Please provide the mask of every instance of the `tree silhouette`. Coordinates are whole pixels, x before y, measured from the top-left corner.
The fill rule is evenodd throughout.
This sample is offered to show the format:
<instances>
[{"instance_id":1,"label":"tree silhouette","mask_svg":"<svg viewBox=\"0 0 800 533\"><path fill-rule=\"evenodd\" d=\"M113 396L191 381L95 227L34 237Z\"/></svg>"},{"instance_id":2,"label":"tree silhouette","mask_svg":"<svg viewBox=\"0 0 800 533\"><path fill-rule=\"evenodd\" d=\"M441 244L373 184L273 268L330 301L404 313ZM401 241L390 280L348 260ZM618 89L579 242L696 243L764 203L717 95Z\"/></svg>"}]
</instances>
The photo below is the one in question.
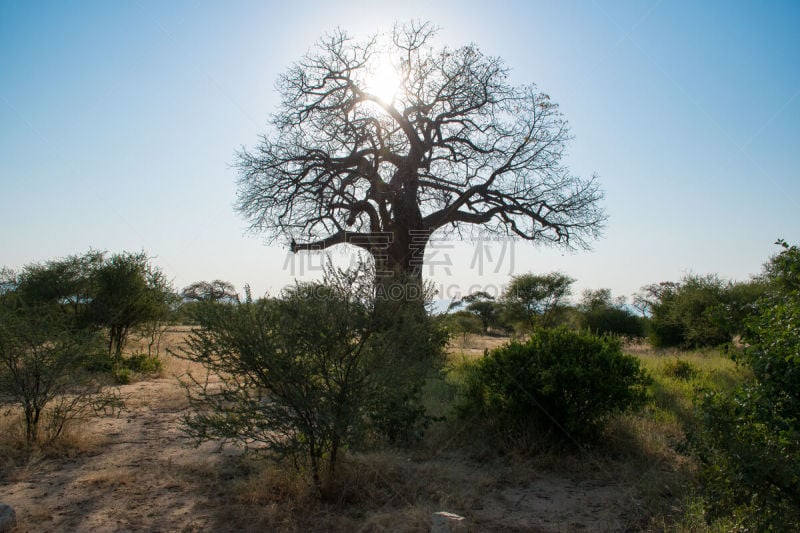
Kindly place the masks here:
<instances>
[{"instance_id":1,"label":"tree silhouette","mask_svg":"<svg viewBox=\"0 0 800 533\"><path fill-rule=\"evenodd\" d=\"M436 49L431 45L436 31L428 22L395 27L392 33L357 42L340 29L323 38L314 49L279 78L277 86L283 100L271 122L273 128L254 149L238 153L239 183L237 209L251 222L251 229L265 233L270 241L287 239L293 252L320 250L346 242L368 251L375 260L379 283L388 276L407 275L420 280L425 248L433 232L461 237L471 228L501 238L515 238L581 248L601 230L606 217L599 205L602 195L594 177L584 180L571 174L562 161L570 131L556 104L533 85L514 86L509 83L503 60L483 55L475 45ZM398 86L393 96L379 95L374 77L389 64L397 74Z\"/></svg>"},{"instance_id":2,"label":"tree silhouette","mask_svg":"<svg viewBox=\"0 0 800 533\"><path fill-rule=\"evenodd\" d=\"M194 301L208 301L215 302L219 301L238 302L239 298L234 286L229 282L217 279L211 282L201 281L195 282L191 284L183 289L181 295L186 299Z\"/></svg>"}]
</instances>

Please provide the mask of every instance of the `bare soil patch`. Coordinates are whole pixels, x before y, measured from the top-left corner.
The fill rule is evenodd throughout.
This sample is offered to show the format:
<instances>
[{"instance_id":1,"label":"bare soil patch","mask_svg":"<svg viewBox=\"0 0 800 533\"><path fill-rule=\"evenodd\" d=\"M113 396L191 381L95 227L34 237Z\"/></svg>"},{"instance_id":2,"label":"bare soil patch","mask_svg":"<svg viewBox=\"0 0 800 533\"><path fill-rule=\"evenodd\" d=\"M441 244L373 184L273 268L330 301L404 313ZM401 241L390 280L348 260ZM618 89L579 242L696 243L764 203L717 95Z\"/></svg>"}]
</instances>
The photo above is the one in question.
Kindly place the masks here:
<instances>
[{"instance_id":1,"label":"bare soil patch","mask_svg":"<svg viewBox=\"0 0 800 533\"><path fill-rule=\"evenodd\" d=\"M128 408L119 416L99 416L72 430L88 444L78 455L67 453L55 457L35 456L23 465L8 466L0 472L0 501L16 508L20 531L298 531L302 530L343 531L424 531L430 528L431 512L448 511L464 516L466 531L619 531L635 529L642 519L636 492L605 470L588 465L560 473L544 467L485 464L462 455L456 448L405 452L394 451L352 458L350 501L313 503L289 482L275 478L287 475L272 467L259 469L237 449L207 442L197 449L180 430L187 403L176 377L187 370L185 362L167 356L166 375L120 387ZM471 349L479 350L499 342L492 338ZM170 342L174 347L185 332L176 332Z\"/></svg>"}]
</instances>

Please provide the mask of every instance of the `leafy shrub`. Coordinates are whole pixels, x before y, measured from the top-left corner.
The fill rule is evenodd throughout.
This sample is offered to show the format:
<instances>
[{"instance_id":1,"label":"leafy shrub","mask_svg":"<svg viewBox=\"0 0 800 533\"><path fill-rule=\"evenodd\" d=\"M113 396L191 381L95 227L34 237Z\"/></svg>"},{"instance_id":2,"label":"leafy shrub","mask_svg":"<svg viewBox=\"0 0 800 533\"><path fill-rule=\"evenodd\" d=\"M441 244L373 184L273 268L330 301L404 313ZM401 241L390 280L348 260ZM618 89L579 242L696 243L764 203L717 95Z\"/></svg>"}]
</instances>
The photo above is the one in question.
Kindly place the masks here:
<instances>
[{"instance_id":1,"label":"leafy shrub","mask_svg":"<svg viewBox=\"0 0 800 533\"><path fill-rule=\"evenodd\" d=\"M187 357L201 363L221 381L220 385L209 385L206 380L187 384L194 413L187 420L187 432L199 440L218 438L249 445L254 443L274 452L279 457L290 457L297 466L310 472L315 487L322 493L334 476L339 451L364 431L361 419L367 376L364 369L369 335L367 310L358 304L315 284L296 286L281 298L237 306L209 303L197 307L198 328L188 340Z\"/></svg>"},{"instance_id":2,"label":"leafy shrub","mask_svg":"<svg viewBox=\"0 0 800 533\"><path fill-rule=\"evenodd\" d=\"M470 334L477 334L483 332L481 319L471 312L462 310L444 315L441 319L443 327L453 336L461 337L463 343L466 343L467 339Z\"/></svg>"},{"instance_id":3,"label":"leafy shrub","mask_svg":"<svg viewBox=\"0 0 800 533\"><path fill-rule=\"evenodd\" d=\"M698 373L697 368L688 361L680 359L675 359L665 363L663 366L663 374L666 376L687 381L695 377Z\"/></svg>"},{"instance_id":4,"label":"leafy shrub","mask_svg":"<svg viewBox=\"0 0 800 533\"><path fill-rule=\"evenodd\" d=\"M112 367L112 375L116 384L122 385L131 384L133 374L131 369L121 364L117 364Z\"/></svg>"},{"instance_id":5,"label":"leafy shrub","mask_svg":"<svg viewBox=\"0 0 800 533\"><path fill-rule=\"evenodd\" d=\"M613 301L610 289L585 290L579 309L581 313L581 326L596 334L610 334L628 337L644 337L644 320L640 317L633 314L625 305L624 297Z\"/></svg>"},{"instance_id":6,"label":"leafy shrub","mask_svg":"<svg viewBox=\"0 0 800 533\"><path fill-rule=\"evenodd\" d=\"M112 374L114 368L117 364L112 356L105 350L101 348L92 350L87 354L82 364L84 370L90 373L105 373Z\"/></svg>"},{"instance_id":7,"label":"leafy shrub","mask_svg":"<svg viewBox=\"0 0 800 533\"><path fill-rule=\"evenodd\" d=\"M28 445L40 443L44 434L46 444L59 437L67 422L90 414L96 410L118 405L118 398L106 392L83 368L86 354L96 349L97 337L84 331L76 331L70 319L57 310L38 307L32 308L4 299L0 301L0 404L15 405L21 408L24 416L26 439Z\"/></svg>"},{"instance_id":8,"label":"leafy shrub","mask_svg":"<svg viewBox=\"0 0 800 533\"><path fill-rule=\"evenodd\" d=\"M619 342L610 338L557 329L536 331L527 344L511 343L493 351L467 368L464 379L463 399L459 409L463 417L479 416L499 432L513 437L541 431L581 440L590 440L596 437L604 421L612 414L626 409L644 399L648 378L636 358L622 354Z\"/></svg>"},{"instance_id":9,"label":"leafy shrub","mask_svg":"<svg viewBox=\"0 0 800 533\"><path fill-rule=\"evenodd\" d=\"M752 369L754 380L729 393L705 393L697 403L701 422L690 433L690 439L702 463L701 479L707 499L711 503L710 516L716 518L733 515L744 530L800 530L800 422L800 265L800 248L778 241L785 249L766 266L766 275L769 285L766 295L758 301L756 314L749 318L744 339L747 345L738 361Z\"/></svg>"},{"instance_id":10,"label":"leafy shrub","mask_svg":"<svg viewBox=\"0 0 800 533\"><path fill-rule=\"evenodd\" d=\"M725 309L727 285L715 275L703 276L690 275L683 278L680 283L661 284L651 308L650 335L651 343L657 347L677 346L683 348L695 348L720 345L732 340L732 332L728 323Z\"/></svg>"},{"instance_id":11,"label":"leafy shrub","mask_svg":"<svg viewBox=\"0 0 800 533\"><path fill-rule=\"evenodd\" d=\"M764 284L760 281L737 283L725 282L716 275L699 276L690 274L677 283L665 282L644 287L641 294L637 296L638 304L650 311L649 336L651 344L656 347L679 347L684 349L717 346L731 342L734 336L743 333L745 317L754 310L756 301L764 293Z\"/></svg>"},{"instance_id":12,"label":"leafy shrub","mask_svg":"<svg viewBox=\"0 0 800 533\"><path fill-rule=\"evenodd\" d=\"M502 297L504 308L502 313L504 322L509 323L527 323L527 327L551 327L559 323L559 311L563 306L563 302L571 293L571 286L575 280L559 272L553 272L545 275L535 275L531 273L523 274L512 278Z\"/></svg>"},{"instance_id":13,"label":"leafy shrub","mask_svg":"<svg viewBox=\"0 0 800 533\"><path fill-rule=\"evenodd\" d=\"M584 314L585 325L589 330L597 334L611 334L636 338L644 336L644 320L624 308L618 307L602 307L589 310Z\"/></svg>"},{"instance_id":14,"label":"leafy shrub","mask_svg":"<svg viewBox=\"0 0 800 533\"><path fill-rule=\"evenodd\" d=\"M154 355L143 353L138 353L122 359L123 365L133 372L140 374L155 374L160 372L163 368L163 363L161 359Z\"/></svg>"},{"instance_id":15,"label":"leafy shrub","mask_svg":"<svg viewBox=\"0 0 800 533\"><path fill-rule=\"evenodd\" d=\"M163 368L163 362L158 356L144 353L137 353L128 357L124 357L118 360L114 356L107 354L98 354L91 359L90 368L100 371L109 371L117 384L130 384L136 376L140 377L143 375L160 373Z\"/></svg>"},{"instance_id":16,"label":"leafy shrub","mask_svg":"<svg viewBox=\"0 0 800 533\"><path fill-rule=\"evenodd\" d=\"M193 412L187 420L187 431L198 440L217 438L272 452L275 458L289 457L298 469L309 474L318 494L327 496L334 481L338 459L345 450L362 446L372 431L384 434L391 441L405 441L423 429L426 419L418 401L420 380L430 366L430 358L441 350L434 342L438 330L431 326L423 306L394 306L393 301L376 305L371 286L360 292L350 282L299 284L285 291L281 298L247 302L234 306L205 301L197 306L196 320L199 326L188 339L184 356L205 366L217 382L202 380L186 382Z\"/></svg>"},{"instance_id":17,"label":"leafy shrub","mask_svg":"<svg viewBox=\"0 0 800 533\"><path fill-rule=\"evenodd\" d=\"M704 394L699 401L700 422L688 435L701 462L700 483L709 505L709 517L714 520L733 514L742 525L742 530L773 531L800 530L800 509L796 506L800 498L800 434L796 418L786 418L781 412L787 397L767 398L759 385L742 386L732 393L709 392Z\"/></svg>"}]
</instances>

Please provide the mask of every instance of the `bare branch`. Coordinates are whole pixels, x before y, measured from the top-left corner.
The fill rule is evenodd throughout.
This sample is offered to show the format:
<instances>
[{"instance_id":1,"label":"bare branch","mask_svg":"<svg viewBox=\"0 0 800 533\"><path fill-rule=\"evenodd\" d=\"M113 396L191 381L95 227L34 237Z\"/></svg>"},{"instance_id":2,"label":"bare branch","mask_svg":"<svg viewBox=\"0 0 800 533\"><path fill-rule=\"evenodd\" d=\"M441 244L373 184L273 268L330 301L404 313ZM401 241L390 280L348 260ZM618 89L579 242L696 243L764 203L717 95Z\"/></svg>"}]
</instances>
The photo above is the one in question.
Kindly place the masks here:
<instances>
[{"instance_id":1,"label":"bare branch","mask_svg":"<svg viewBox=\"0 0 800 533\"><path fill-rule=\"evenodd\" d=\"M396 26L390 36L377 35L358 42L339 29L321 40L315 50L290 68L277 82L283 102L272 120L273 130L253 149L238 153L239 185L237 208L250 222L252 229L266 234L270 240L293 239L297 249L319 249L343 242L344 235L389 232L398 243L407 243L410 233L448 228L457 233L465 226L478 225L483 232L580 248L599 235L606 218L600 204L603 196L594 177L586 181L571 174L561 161L571 133L556 104L533 86L511 86L507 80L507 69L501 59L484 56L476 46L436 49L431 45L437 30L429 23L416 22ZM390 63L398 69L401 87L390 103L369 92L370 78L379 63Z\"/></svg>"}]
</instances>

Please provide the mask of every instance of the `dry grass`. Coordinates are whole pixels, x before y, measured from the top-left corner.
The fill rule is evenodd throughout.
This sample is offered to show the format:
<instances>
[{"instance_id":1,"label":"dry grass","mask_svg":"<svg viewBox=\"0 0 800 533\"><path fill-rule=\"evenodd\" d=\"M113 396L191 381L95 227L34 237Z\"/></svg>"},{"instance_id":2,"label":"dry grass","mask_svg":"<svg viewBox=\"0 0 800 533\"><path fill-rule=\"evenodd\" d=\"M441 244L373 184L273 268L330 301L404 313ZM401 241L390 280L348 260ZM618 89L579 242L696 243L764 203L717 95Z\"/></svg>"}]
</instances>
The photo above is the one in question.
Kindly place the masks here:
<instances>
[{"instance_id":1,"label":"dry grass","mask_svg":"<svg viewBox=\"0 0 800 533\"><path fill-rule=\"evenodd\" d=\"M490 351L510 341L510 337L500 336L486 336L469 334L466 338L465 342L461 336L454 337L449 343L447 348L451 357L461 357L470 359L483 356L486 350Z\"/></svg>"},{"instance_id":2,"label":"dry grass","mask_svg":"<svg viewBox=\"0 0 800 533\"><path fill-rule=\"evenodd\" d=\"M13 459L20 435L11 417L0 418L0 489L30 485L50 471L70 478L63 489L86 495L96 508L103 494L112 494L111 505L129 509L133 517L141 501L164 502L150 522L139 522L139 529L245 531L424 531L430 528L432 512L449 511L465 516L470 529L475 531L652 530L694 531L689 515L692 502L686 495L696 466L685 450L684 422L692 415L691 393L699 385L724 387L742 378L731 361L713 352L658 352L637 344L625 349L638 357L654 378L651 400L643 409L611 419L601 445L563 450L542 446L536 456L497 449L479 427L451 416L458 373L451 374L449 383L430 383L425 401L446 419L433 424L421 445L407 450L388 449L344 455L333 497L325 501L318 500L306 478L284 464L215 451L211 444L199 452L187 451L175 443L176 427L187 400L175 377L191 372L200 376L202 367L168 354L182 344L190 328L176 328L166 331L161 345L164 368L160 377L126 387L131 420L109 420L120 434L109 438L100 430L67 432L61 448L23 460ZM471 336L465 346L458 342L449 349L453 367L509 340L504 338ZM36 499L21 512L27 529L60 529L45 501ZM138 529L109 510L106 518L74 523L109 529ZM670 374L670 366L675 360L685 361L698 371L687 380ZM166 457L157 454L164 446L172 446ZM137 448L139 441L147 441L147 451ZM130 433L133 426L147 435ZM166 412L174 422L163 423Z\"/></svg>"}]
</instances>

